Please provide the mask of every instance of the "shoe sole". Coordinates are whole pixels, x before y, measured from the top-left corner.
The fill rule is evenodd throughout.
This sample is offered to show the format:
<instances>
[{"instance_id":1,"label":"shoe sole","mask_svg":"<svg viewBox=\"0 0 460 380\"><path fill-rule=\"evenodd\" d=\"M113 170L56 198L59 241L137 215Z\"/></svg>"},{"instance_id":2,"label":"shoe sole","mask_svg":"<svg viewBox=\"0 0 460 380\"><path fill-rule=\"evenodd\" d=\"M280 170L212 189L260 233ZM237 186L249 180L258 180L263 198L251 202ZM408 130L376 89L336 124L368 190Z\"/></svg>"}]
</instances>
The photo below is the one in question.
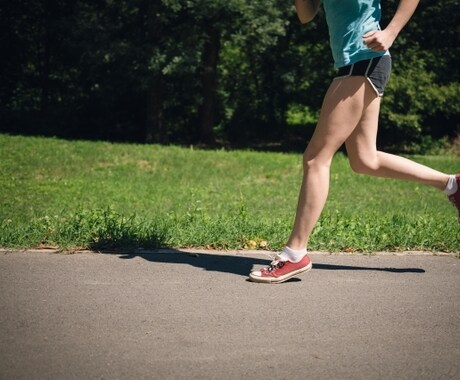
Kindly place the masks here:
<instances>
[{"instance_id":1,"label":"shoe sole","mask_svg":"<svg viewBox=\"0 0 460 380\"><path fill-rule=\"evenodd\" d=\"M253 282L264 283L278 284L286 281L294 277L299 274L309 271L312 267L312 263L310 262L307 266L297 270L289 273L283 276L277 277L264 277L254 276L251 272L249 276L249 277Z\"/></svg>"}]
</instances>

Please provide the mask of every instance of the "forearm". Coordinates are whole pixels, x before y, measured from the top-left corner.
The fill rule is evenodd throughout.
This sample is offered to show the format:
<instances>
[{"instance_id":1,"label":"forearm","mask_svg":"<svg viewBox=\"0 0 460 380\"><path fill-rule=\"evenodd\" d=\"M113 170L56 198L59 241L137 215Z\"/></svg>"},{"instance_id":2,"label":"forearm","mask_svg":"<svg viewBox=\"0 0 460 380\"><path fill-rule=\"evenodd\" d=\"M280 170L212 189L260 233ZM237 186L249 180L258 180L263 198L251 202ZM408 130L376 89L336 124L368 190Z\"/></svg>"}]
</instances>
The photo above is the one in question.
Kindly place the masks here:
<instances>
[{"instance_id":1,"label":"forearm","mask_svg":"<svg viewBox=\"0 0 460 380\"><path fill-rule=\"evenodd\" d=\"M398 7L392 19L388 25L385 29L394 36L396 37L409 20L415 11L418 5L419 0L400 0Z\"/></svg>"},{"instance_id":2,"label":"forearm","mask_svg":"<svg viewBox=\"0 0 460 380\"><path fill-rule=\"evenodd\" d=\"M313 20L319 9L320 4L320 0L295 0L295 5L297 13L299 20L303 23L307 23Z\"/></svg>"},{"instance_id":3,"label":"forearm","mask_svg":"<svg viewBox=\"0 0 460 380\"><path fill-rule=\"evenodd\" d=\"M383 52L389 49L392 45L399 33L409 20L413 14L420 0L400 0L398 7L392 19L388 25L383 31L375 30L366 33L363 37L363 41L366 46L371 49L378 52Z\"/></svg>"}]
</instances>

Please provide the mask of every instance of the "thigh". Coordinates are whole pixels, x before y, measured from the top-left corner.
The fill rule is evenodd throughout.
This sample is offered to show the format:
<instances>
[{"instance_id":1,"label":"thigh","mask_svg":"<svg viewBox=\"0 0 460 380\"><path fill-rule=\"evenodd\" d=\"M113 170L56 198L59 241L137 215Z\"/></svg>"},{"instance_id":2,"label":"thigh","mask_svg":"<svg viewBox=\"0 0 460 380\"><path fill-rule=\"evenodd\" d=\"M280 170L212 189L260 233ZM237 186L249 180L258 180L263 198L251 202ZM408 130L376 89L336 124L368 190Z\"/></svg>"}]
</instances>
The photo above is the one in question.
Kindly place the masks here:
<instances>
[{"instance_id":1,"label":"thigh","mask_svg":"<svg viewBox=\"0 0 460 380\"><path fill-rule=\"evenodd\" d=\"M365 110L368 106L376 97L375 93L365 77L357 76L342 78L333 80L325 96L322 107L318 123L305 153L305 159L331 160L334 154L353 132L359 123Z\"/></svg>"},{"instance_id":2,"label":"thigh","mask_svg":"<svg viewBox=\"0 0 460 380\"><path fill-rule=\"evenodd\" d=\"M364 110L361 118L355 129L352 132L345 142L348 156L351 163L355 160L359 161L363 158L370 160L374 157L377 151L376 145L379 113L380 109L380 97L376 97Z\"/></svg>"}]
</instances>

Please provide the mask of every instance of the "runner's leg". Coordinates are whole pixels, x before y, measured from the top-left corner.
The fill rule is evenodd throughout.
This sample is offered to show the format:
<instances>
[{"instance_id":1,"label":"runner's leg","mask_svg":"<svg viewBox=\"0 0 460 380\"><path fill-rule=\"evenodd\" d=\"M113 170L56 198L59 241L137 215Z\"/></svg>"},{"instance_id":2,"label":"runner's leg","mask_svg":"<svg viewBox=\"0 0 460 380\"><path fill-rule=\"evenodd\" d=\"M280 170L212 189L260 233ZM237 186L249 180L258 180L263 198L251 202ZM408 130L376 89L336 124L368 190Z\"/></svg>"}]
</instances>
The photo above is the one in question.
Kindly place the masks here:
<instances>
[{"instance_id":1,"label":"runner's leg","mask_svg":"<svg viewBox=\"0 0 460 380\"><path fill-rule=\"evenodd\" d=\"M360 121L365 109L376 101L376 94L364 77L353 76L348 78L337 79L332 82L325 96L318 123L311 140L308 145L303 158L304 173L293 230L287 244L291 249L300 250L305 248L311 233L322 211L328 195L330 168L333 156L340 147L349 137Z\"/></svg>"},{"instance_id":2,"label":"runner's leg","mask_svg":"<svg viewBox=\"0 0 460 380\"><path fill-rule=\"evenodd\" d=\"M405 158L383 152L377 150L376 145L380 99L376 97L376 99L365 109L361 119L357 126L346 141L346 147L351 167L357 173L389 178L407 180L421 183L433 186L441 190L445 188L449 177L448 175Z\"/></svg>"}]
</instances>

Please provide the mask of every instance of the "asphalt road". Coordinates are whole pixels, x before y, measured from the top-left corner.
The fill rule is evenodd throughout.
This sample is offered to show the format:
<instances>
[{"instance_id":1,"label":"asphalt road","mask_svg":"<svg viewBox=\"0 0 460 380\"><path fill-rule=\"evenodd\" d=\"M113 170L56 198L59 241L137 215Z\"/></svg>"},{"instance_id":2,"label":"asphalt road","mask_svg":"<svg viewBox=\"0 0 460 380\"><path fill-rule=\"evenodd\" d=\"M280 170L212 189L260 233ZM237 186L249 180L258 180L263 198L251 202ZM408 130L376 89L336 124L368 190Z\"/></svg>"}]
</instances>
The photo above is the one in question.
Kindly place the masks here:
<instances>
[{"instance_id":1,"label":"asphalt road","mask_svg":"<svg viewBox=\"0 0 460 380\"><path fill-rule=\"evenodd\" d=\"M270 262L266 255L259 253L166 252L135 254L108 254L80 253L69 255L44 252L0 252L0 379L294 379L460 379L460 260L454 257L380 255L376 256L312 254L313 270L279 286L247 282L248 270Z\"/></svg>"}]
</instances>

